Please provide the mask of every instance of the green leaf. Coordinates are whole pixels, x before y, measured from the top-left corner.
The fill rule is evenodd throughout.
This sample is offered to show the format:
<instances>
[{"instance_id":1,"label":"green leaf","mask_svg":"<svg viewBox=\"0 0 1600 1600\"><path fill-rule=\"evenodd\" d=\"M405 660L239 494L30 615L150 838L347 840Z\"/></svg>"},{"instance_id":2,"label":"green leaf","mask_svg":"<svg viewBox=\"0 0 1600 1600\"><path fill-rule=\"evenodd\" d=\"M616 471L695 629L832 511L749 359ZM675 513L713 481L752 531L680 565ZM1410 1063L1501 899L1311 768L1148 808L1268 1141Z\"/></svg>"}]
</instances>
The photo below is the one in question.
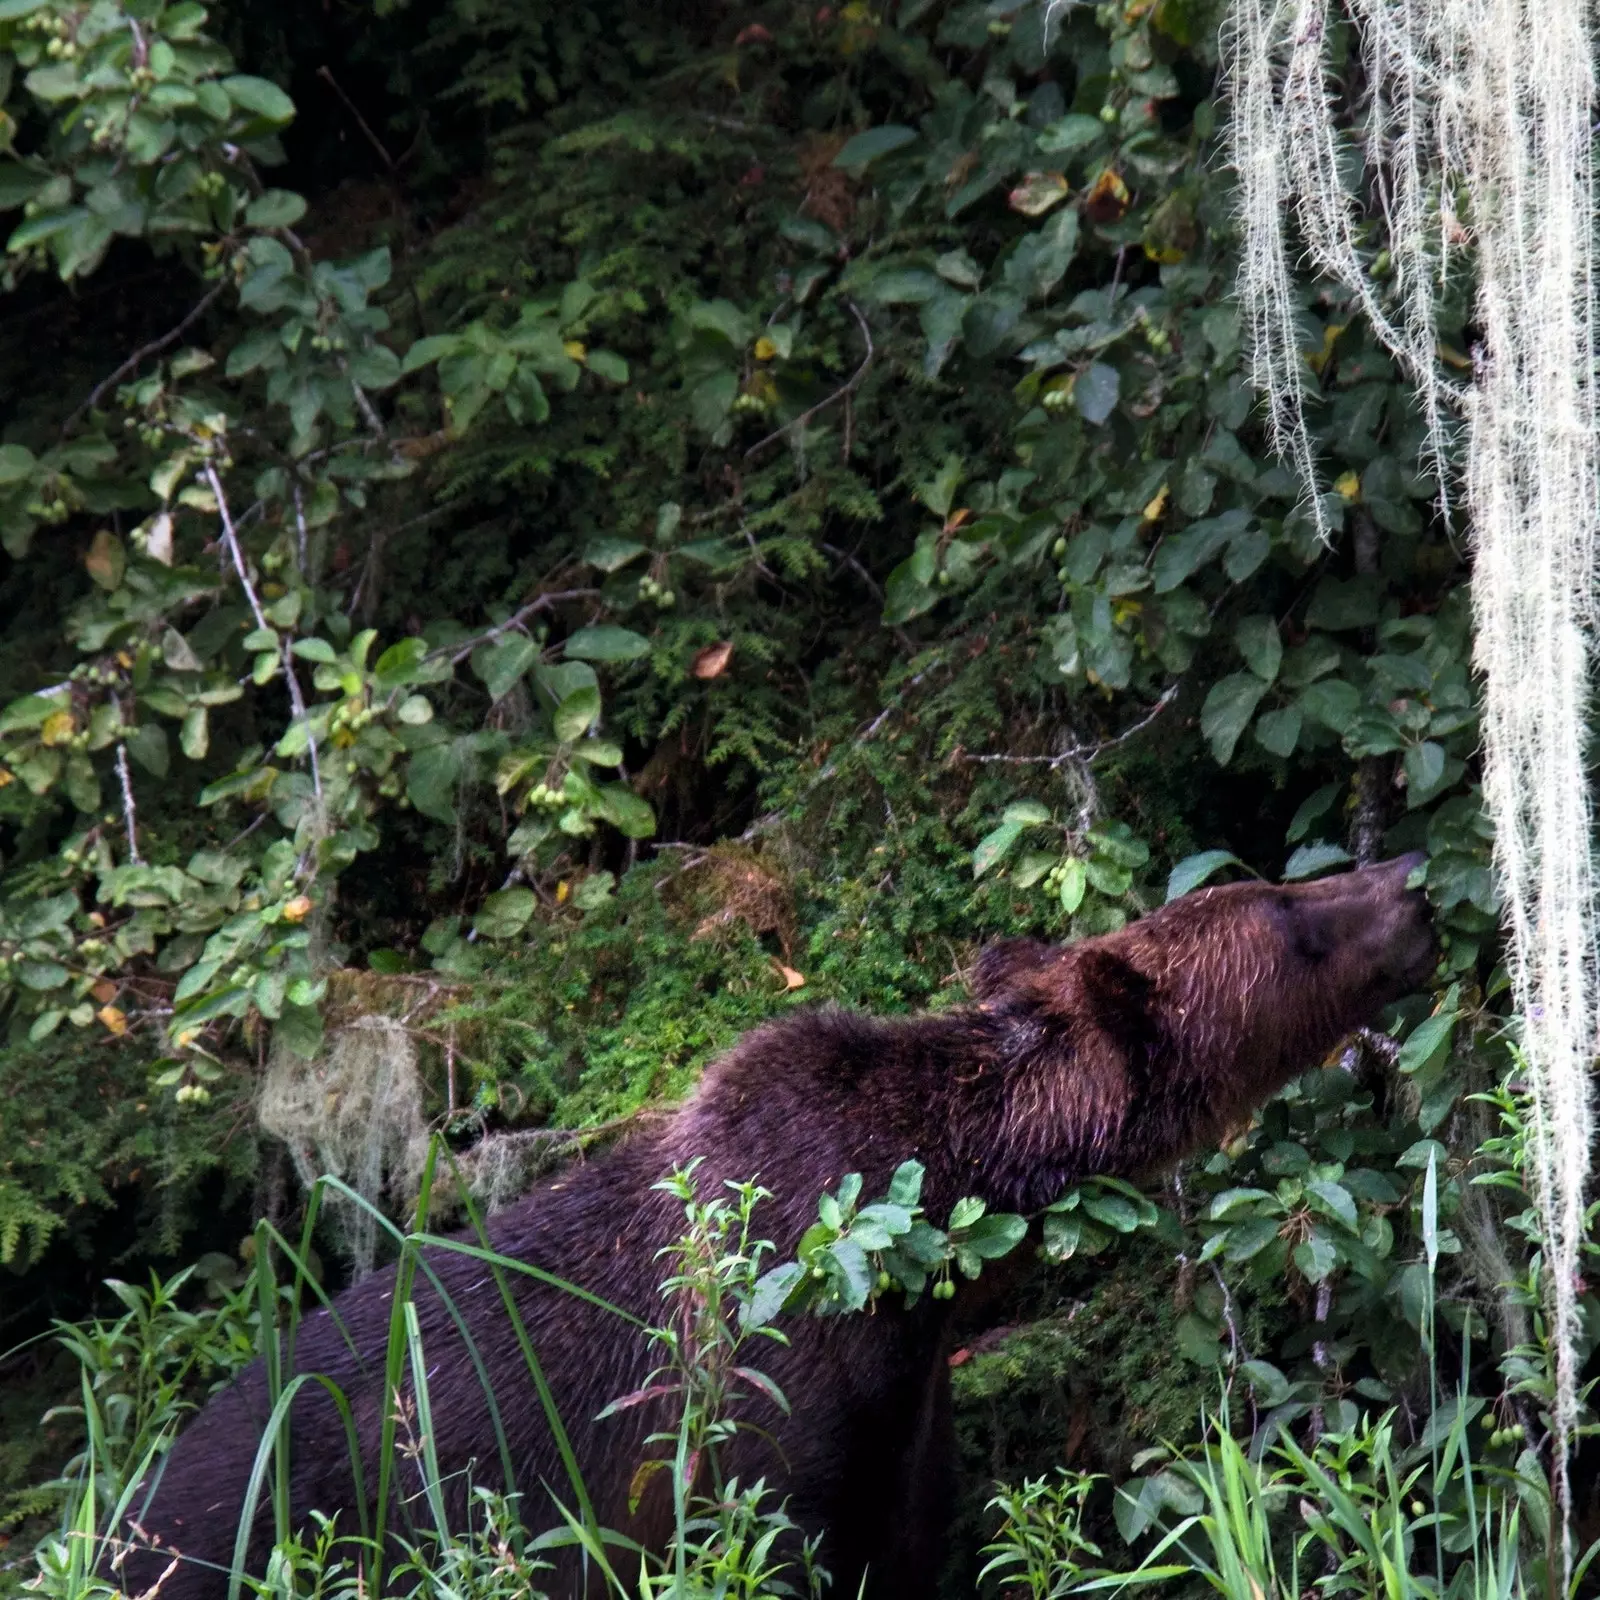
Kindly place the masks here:
<instances>
[{"instance_id":1,"label":"green leaf","mask_svg":"<svg viewBox=\"0 0 1600 1600\"><path fill-rule=\"evenodd\" d=\"M1092 1217L1120 1233L1131 1233L1137 1228L1140 1219L1138 1209L1127 1199L1120 1195L1090 1192L1085 1194L1083 1201L1084 1210Z\"/></svg>"},{"instance_id":2,"label":"green leaf","mask_svg":"<svg viewBox=\"0 0 1600 1600\"><path fill-rule=\"evenodd\" d=\"M552 720L556 737L565 743L583 736L600 715L602 704L598 688L584 687L563 698L555 709Z\"/></svg>"},{"instance_id":3,"label":"green leaf","mask_svg":"<svg viewBox=\"0 0 1600 1600\"><path fill-rule=\"evenodd\" d=\"M1296 1245L1293 1251L1293 1258L1296 1266L1309 1283L1319 1283L1333 1271L1338 1261L1338 1250L1333 1241L1319 1229L1314 1228L1309 1237Z\"/></svg>"},{"instance_id":4,"label":"green leaf","mask_svg":"<svg viewBox=\"0 0 1600 1600\"><path fill-rule=\"evenodd\" d=\"M451 825L456 821L454 797L461 774L460 759L453 745L449 742L424 748L412 757L407 774L407 795L415 809L423 815Z\"/></svg>"},{"instance_id":5,"label":"green leaf","mask_svg":"<svg viewBox=\"0 0 1600 1600\"><path fill-rule=\"evenodd\" d=\"M656 828L656 821L652 806L624 784L608 784L601 787L598 808L601 815L619 829L627 837L637 839L653 836Z\"/></svg>"},{"instance_id":6,"label":"green leaf","mask_svg":"<svg viewBox=\"0 0 1600 1600\"><path fill-rule=\"evenodd\" d=\"M885 586L885 603L881 621L890 626L900 625L926 612L936 604L941 595L919 575L919 564L915 556L898 564L890 574Z\"/></svg>"},{"instance_id":7,"label":"green leaf","mask_svg":"<svg viewBox=\"0 0 1600 1600\"><path fill-rule=\"evenodd\" d=\"M483 937L494 939L508 939L519 935L531 919L537 907L537 897L531 889L517 886L488 895L475 919L474 928Z\"/></svg>"},{"instance_id":8,"label":"green leaf","mask_svg":"<svg viewBox=\"0 0 1600 1600\"><path fill-rule=\"evenodd\" d=\"M234 105L275 126L284 126L295 117L295 108L289 96L273 82L262 78L246 75L234 75L221 80L220 84Z\"/></svg>"},{"instance_id":9,"label":"green leaf","mask_svg":"<svg viewBox=\"0 0 1600 1600\"><path fill-rule=\"evenodd\" d=\"M292 227L303 218L307 210L307 202L301 194L281 189L267 189L246 208L245 221L251 227L266 229Z\"/></svg>"},{"instance_id":10,"label":"green leaf","mask_svg":"<svg viewBox=\"0 0 1600 1600\"><path fill-rule=\"evenodd\" d=\"M886 125L867 130L852 137L834 158L833 165L842 168L863 167L878 159L915 141L919 137L915 129L901 125Z\"/></svg>"},{"instance_id":11,"label":"green leaf","mask_svg":"<svg viewBox=\"0 0 1600 1600\"><path fill-rule=\"evenodd\" d=\"M1396 1066L1401 1073L1409 1075L1417 1073L1441 1058L1449 1048L1458 1014L1452 1010L1445 1010L1427 1018L1415 1028L1397 1053Z\"/></svg>"},{"instance_id":12,"label":"green leaf","mask_svg":"<svg viewBox=\"0 0 1600 1600\"><path fill-rule=\"evenodd\" d=\"M15 444L0 445L0 487L8 487L28 480L35 472L37 464L33 455L25 447Z\"/></svg>"},{"instance_id":13,"label":"green leaf","mask_svg":"<svg viewBox=\"0 0 1600 1600\"><path fill-rule=\"evenodd\" d=\"M1070 915L1075 914L1081 905L1087 889L1088 879L1086 865L1082 859L1074 857L1064 862L1059 897L1063 911Z\"/></svg>"},{"instance_id":14,"label":"green leaf","mask_svg":"<svg viewBox=\"0 0 1600 1600\"><path fill-rule=\"evenodd\" d=\"M1257 741L1270 752L1284 758L1291 756L1297 747L1303 725L1303 714L1298 706L1289 706L1263 713L1257 721L1254 730Z\"/></svg>"},{"instance_id":15,"label":"green leaf","mask_svg":"<svg viewBox=\"0 0 1600 1600\"><path fill-rule=\"evenodd\" d=\"M1228 1260L1235 1263L1249 1260L1266 1248L1277 1238L1279 1223L1274 1217L1254 1219L1229 1227L1224 1253Z\"/></svg>"},{"instance_id":16,"label":"green leaf","mask_svg":"<svg viewBox=\"0 0 1600 1600\"><path fill-rule=\"evenodd\" d=\"M1038 135L1037 146L1041 153L1050 154L1070 153L1094 143L1106 134L1106 126L1098 117L1073 112L1044 128Z\"/></svg>"},{"instance_id":17,"label":"green leaf","mask_svg":"<svg viewBox=\"0 0 1600 1600\"><path fill-rule=\"evenodd\" d=\"M1298 848L1289 859L1284 871L1284 881L1296 881L1312 877L1333 867L1348 864L1353 859L1347 851L1338 845L1324 842L1315 842Z\"/></svg>"},{"instance_id":18,"label":"green leaf","mask_svg":"<svg viewBox=\"0 0 1600 1600\"><path fill-rule=\"evenodd\" d=\"M1022 834L1023 824L1016 822L1004 822L983 838L974 850L971 858L974 878L980 878L1008 854Z\"/></svg>"},{"instance_id":19,"label":"green leaf","mask_svg":"<svg viewBox=\"0 0 1600 1600\"><path fill-rule=\"evenodd\" d=\"M179 743L184 755L191 760L202 760L209 749L209 733L208 710L204 705L194 705L186 713L181 726Z\"/></svg>"},{"instance_id":20,"label":"green leaf","mask_svg":"<svg viewBox=\"0 0 1600 1600\"><path fill-rule=\"evenodd\" d=\"M35 197L51 180L51 174L47 171L16 162L0 162L0 211L15 209L24 205Z\"/></svg>"},{"instance_id":21,"label":"green leaf","mask_svg":"<svg viewBox=\"0 0 1600 1600\"><path fill-rule=\"evenodd\" d=\"M612 625L595 625L576 630L565 642L565 655L572 658L604 662L622 662L635 660L650 654L650 644L642 635L625 628Z\"/></svg>"},{"instance_id":22,"label":"green leaf","mask_svg":"<svg viewBox=\"0 0 1600 1600\"><path fill-rule=\"evenodd\" d=\"M583 559L603 572L610 573L618 570L647 552L647 548L644 544L633 541L614 538L600 538L591 542L584 550Z\"/></svg>"},{"instance_id":23,"label":"green leaf","mask_svg":"<svg viewBox=\"0 0 1600 1600\"><path fill-rule=\"evenodd\" d=\"M67 703L64 699L53 696L28 696L12 701L0 714L0 734L39 727L52 715L66 708Z\"/></svg>"},{"instance_id":24,"label":"green leaf","mask_svg":"<svg viewBox=\"0 0 1600 1600\"><path fill-rule=\"evenodd\" d=\"M993 1213L984 1216L967 1228L960 1242L963 1247L983 1259L1000 1259L1021 1243L1027 1232L1027 1220L1019 1215L1007 1213Z\"/></svg>"},{"instance_id":25,"label":"green leaf","mask_svg":"<svg viewBox=\"0 0 1600 1600\"><path fill-rule=\"evenodd\" d=\"M337 652L329 642L319 637L307 637L296 640L292 646L292 652L296 657L315 663L334 663L338 658Z\"/></svg>"},{"instance_id":26,"label":"green leaf","mask_svg":"<svg viewBox=\"0 0 1600 1600\"><path fill-rule=\"evenodd\" d=\"M1015 823L1025 826L1042 824L1051 821L1051 812L1049 808L1038 801L1025 800L1012 803L1006 807L1002 819L1005 823Z\"/></svg>"},{"instance_id":27,"label":"green leaf","mask_svg":"<svg viewBox=\"0 0 1600 1600\"><path fill-rule=\"evenodd\" d=\"M1305 1181L1305 1188L1308 1194L1320 1203L1320 1208L1341 1222L1353 1232L1357 1227L1357 1209L1354 1199L1342 1185L1328 1180L1311 1178Z\"/></svg>"},{"instance_id":28,"label":"green leaf","mask_svg":"<svg viewBox=\"0 0 1600 1600\"><path fill-rule=\"evenodd\" d=\"M1224 767L1230 761L1238 741L1253 716L1267 686L1255 674L1231 674L1213 685L1202 708L1201 729L1210 744L1215 759Z\"/></svg>"},{"instance_id":29,"label":"green leaf","mask_svg":"<svg viewBox=\"0 0 1600 1600\"><path fill-rule=\"evenodd\" d=\"M1166 902L1170 903L1202 885L1224 866L1245 866L1234 854L1225 850L1215 849L1188 856L1175 865L1169 877L1165 897Z\"/></svg>"},{"instance_id":30,"label":"green leaf","mask_svg":"<svg viewBox=\"0 0 1600 1600\"><path fill-rule=\"evenodd\" d=\"M790 1262L773 1269L759 1277L752 1293L740 1307L740 1321L742 1329L749 1330L766 1326L784 1309L792 1294L806 1277L806 1268L798 1262Z\"/></svg>"},{"instance_id":31,"label":"green leaf","mask_svg":"<svg viewBox=\"0 0 1600 1600\"><path fill-rule=\"evenodd\" d=\"M1342 679L1324 679L1310 685L1300 693L1298 703L1305 715L1333 732L1341 735L1347 730L1360 707L1360 695L1355 686Z\"/></svg>"},{"instance_id":32,"label":"green leaf","mask_svg":"<svg viewBox=\"0 0 1600 1600\"><path fill-rule=\"evenodd\" d=\"M589 351L586 363L590 370L606 380L618 384L625 384L629 381L630 371L627 361L617 353L604 349L596 349Z\"/></svg>"},{"instance_id":33,"label":"green leaf","mask_svg":"<svg viewBox=\"0 0 1600 1600\"><path fill-rule=\"evenodd\" d=\"M1275 681L1282 661L1283 647L1277 624L1271 616L1257 615L1244 618L1235 630L1235 642L1251 671L1268 685Z\"/></svg>"},{"instance_id":34,"label":"green leaf","mask_svg":"<svg viewBox=\"0 0 1600 1600\"><path fill-rule=\"evenodd\" d=\"M31 990L40 991L56 988L68 982L70 975L65 967L53 961L33 960L24 960L17 963L15 970L20 983Z\"/></svg>"},{"instance_id":35,"label":"green leaf","mask_svg":"<svg viewBox=\"0 0 1600 1600\"><path fill-rule=\"evenodd\" d=\"M1432 741L1425 741L1407 749L1403 758L1403 770L1406 778L1408 803L1412 806L1426 802L1439 786L1445 772L1446 752L1442 746Z\"/></svg>"},{"instance_id":36,"label":"green leaf","mask_svg":"<svg viewBox=\"0 0 1600 1600\"><path fill-rule=\"evenodd\" d=\"M301 1058L309 1060L315 1058L321 1049L324 1035L323 1019L319 1010L313 1006L304 1007L285 1004L273 1031L273 1038Z\"/></svg>"},{"instance_id":37,"label":"green leaf","mask_svg":"<svg viewBox=\"0 0 1600 1600\"><path fill-rule=\"evenodd\" d=\"M1115 368L1096 361L1078 375L1072 390L1073 403L1085 420L1096 426L1105 423L1115 408L1120 397L1120 376Z\"/></svg>"},{"instance_id":38,"label":"green leaf","mask_svg":"<svg viewBox=\"0 0 1600 1600\"><path fill-rule=\"evenodd\" d=\"M165 730L159 724L147 723L126 732L124 741L129 754L138 765L153 776L160 778L167 774L170 764L168 737Z\"/></svg>"},{"instance_id":39,"label":"green leaf","mask_svg":"<svg viewBox=\"0 0 1600 1600\"><path fill-rule=\"evenodd\" d=\"M472 669L484 683L493 701L501 700L532 666L540 660L541 648L534 640L521 635L514 635L473 651L471 659Z\"/></svg>"},{"instance_id":40,"label":"green leaf","mask_svg":"<svg viewBox=\"0 0 1600 1600\"><path fill-rule=\"evenodd\" d=\"M1153 590L1158 595L1170 592L1211 561L1234 539L1249 527L1251 520L1248 511L1233 509L1213 518L1201 519L1163 541L1152 562Z\"/></svg>"}]
</instances>

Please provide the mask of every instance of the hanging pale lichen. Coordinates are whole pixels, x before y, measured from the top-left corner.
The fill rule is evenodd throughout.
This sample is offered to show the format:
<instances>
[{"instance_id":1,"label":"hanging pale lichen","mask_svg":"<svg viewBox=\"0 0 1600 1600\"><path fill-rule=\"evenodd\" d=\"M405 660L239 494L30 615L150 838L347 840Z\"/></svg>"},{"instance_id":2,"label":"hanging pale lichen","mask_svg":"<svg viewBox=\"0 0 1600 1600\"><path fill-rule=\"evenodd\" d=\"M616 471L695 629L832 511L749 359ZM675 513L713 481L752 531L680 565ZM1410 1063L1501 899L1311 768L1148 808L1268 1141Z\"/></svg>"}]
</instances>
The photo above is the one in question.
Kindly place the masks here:
<instances>
[{"instance_id":1,"label":"hanging pale lichen","mask_svg":"<svg viewBox=\"0 0 1600 1600\"><path fill-rule=\"evenodd\" d=\"M360 1204L332 1189L325 1190L325 1205L357 1277L371 1270L375 1258L378 1210L386 1188L405 1203L414 1197L427 1154L428 1132L422 1113L422 1090L413 1041L407 1029L393 1018L369 1014L337 1029L320 1057L308 1062L281 1045L274 1049L259 1099L258 1116L263 1129L285 1141L302 1183L308 1187L324 1174L339 1179L362 1198Z\"/></svg>"},{"instance_id":2,"label":"hanging pale lichen","mask_svg":"<svg viewBox=\"0 0 1600 1600\"><path fill-rule=\"evenodd\" d=\"M1576 1285L1592 1130L1590 1078L1596 1045L1594 880L1585 757L1594 617L1590 598L1600 509L1596 459L1592 21L1588 0L1346 0L1235 0L1230 31L1233 154L1245 231L1240 290L1275 442L1299 469L1318 531L1331 531L1306 420L1307 387L1293 254L1343 286L1414 380L1443 496L1455 416L1465 417L1465 493L1475 546L1476 659L1483 676L1484 781L1510 935L1508 958L1532 1094L1531 1174L1547 1247L1545 1280L1555 1367L1556 1486L1567 1507L1566 1454L1578 1413ZM1359 132L1372 204L1383 214L1394 288L1380 300L1360 239L1358 200L1340 174L1349 145L1338 129L1325 61L1328 29L1349 20L1361 42L1368 98ZM1444 378L1436 356L1436 301L1458 246L1471 247L1481 339L1471 389L1461 394Z\"/></svg>"}]
</instances>

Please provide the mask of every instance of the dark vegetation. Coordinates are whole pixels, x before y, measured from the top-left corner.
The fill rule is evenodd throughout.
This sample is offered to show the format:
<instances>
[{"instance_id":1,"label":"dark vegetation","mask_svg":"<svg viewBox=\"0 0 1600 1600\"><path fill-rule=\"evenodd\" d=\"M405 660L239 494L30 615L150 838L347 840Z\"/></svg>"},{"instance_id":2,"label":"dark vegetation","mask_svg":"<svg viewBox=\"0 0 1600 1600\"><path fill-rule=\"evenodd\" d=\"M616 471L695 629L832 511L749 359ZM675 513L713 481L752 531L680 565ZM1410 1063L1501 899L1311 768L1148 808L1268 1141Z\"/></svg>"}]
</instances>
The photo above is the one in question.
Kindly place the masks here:
<instances>
[{"instance_id":1,"label":"dark vegetation","mask_svg":"<svg viewBox=\"0 0 1600 1600\"><path fill-rule=\"evenodd\" d=\"M490 1202L690 1089L703 1065L754 1023L820 998L883 1014L953 1003L984 940L1102 933L1210 875L1304 876L1418 848L1445 950L1433 982L1151 1197L1097 1194L1046 1218L1044 1264L956 1357L963 1501L950 1592L972 1590L996 1488L1067 1466L1131 1486L1085 1488L1084 1525L1119 1562L1204 1493L1156 1446L1191 1444L1224 1371L1237 1436L1348 1437L1347 1471L1377 1474L1368 1426L1394 1407L1394 1450L1425 1459L1437 1386L1520 1497L1529 1548L1546 1548L1543 1362L1475 747L1465 536L1440 518L1404 383L1340 300L1308 291L1303 321L1337 541L1322 548L1262 438L1240 344L1212 0L998 10L980 3L790 6L243 4L208 19L193 5L0 1L0 200L10 232L0 324L0 1349L0 1584L22 1579L66 1492L51 1480L83 1442L73 1404L83 1363L48 1338L53 1320L122 1314L106 1285L200 1264L177 1294L194 1361L142 1347L139 1315L88 1364L106 1401L166 1374L127 1414L165 1417L243 1359L261 1219L297 1238L310 1174L335 1169L368 1200L408 1214L433 1132ZM331 1195L308 1264L334 1285L373 1250L371 1220Z\"/></svg>"}]
</instances>

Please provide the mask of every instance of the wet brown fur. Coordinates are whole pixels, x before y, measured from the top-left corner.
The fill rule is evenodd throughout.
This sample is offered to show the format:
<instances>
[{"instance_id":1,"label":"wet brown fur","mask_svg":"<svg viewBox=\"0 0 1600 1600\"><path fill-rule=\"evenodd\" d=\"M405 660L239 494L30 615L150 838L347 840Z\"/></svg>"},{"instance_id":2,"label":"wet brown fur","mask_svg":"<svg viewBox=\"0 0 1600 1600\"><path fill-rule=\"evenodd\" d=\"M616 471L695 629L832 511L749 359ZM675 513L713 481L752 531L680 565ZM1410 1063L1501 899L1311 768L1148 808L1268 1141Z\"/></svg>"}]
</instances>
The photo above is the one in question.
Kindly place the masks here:
<instances>
[{"instance_id":1,"label":"wet brown fur","mask_svg":"<svg viewBox=\"0 0 1600 1600\"><path fill-rule=\"evenodd\" d=\"M488 1230L496 1249L578 1283L647 1320L660 1318L658 1251L681 1229L681 1210L651 1187L674 1166L702 1156L701 1193L755 1176L776 1194L758 1215L783 1260L814 1217L818 1193L859 1170L868 1197L882 1192L897 1164L913 1157L925 1164L924 1205L940 1221L961 1195L980 1194L993 1208L1033 1213L1086 1175L1152 1173L1208 1142L1426 975L1432 950L1421 896L1403 891L1410 860L1290 889L1250 883L1197 892L1111 935L1061 948L1010 940L983 952L973 982L975 1006L889 1022L826 1008L801 1012L748 1034L674 1115L498 1214ZM725 1466L746 1482L764 1475L803 1526L821 1532L837 1593L854 1597L863 1570L874 1600L929 1595L937 1565L949 1458L949 1306L926 1299L915 1308L791 1324L792 1345L762 1349L760 1363L791 1399L793 1417L749 1414L776 1435L777 1451L752 1432L734 1445ZM599 1520L659 1548L669 1530L660 1505L630 1520L626 1491L647 1431L664 1421L641 1408L599 1423L602 1406L636 1387L653 1359L642 1339L601 1311L521 1276L512 1287L582 1464ZM214 1566L185 1562L161 1588L167 1600L218 1598L266 1405L259 1366L211 1402L179 1439L143 1524L169 1545ZM428 1259L469 1325L492 1382L531 1528L557 1523L541 1485L573 1501L492 1275L474 1259L435 1250ZM439 1452L458 1522L467 1482L500 1483L495 1434L473 1366L439 1297L419 1277L418 1298ZM356 1357L323 1311L301 1325L296 1365L331 1375L351 1397L365 1445L365 1482L372 1485L393 1274L376 1273L336 1302ZM314 1385L296 1408L291 1470L295 1515L343 1509L341 1529L356 1527L342 1424ZM134 1593L166 1564L138 1555L124 1579ZM958 1297L957 1308L993 1291L993 1271Z\"/></svg>"}]
</instances>

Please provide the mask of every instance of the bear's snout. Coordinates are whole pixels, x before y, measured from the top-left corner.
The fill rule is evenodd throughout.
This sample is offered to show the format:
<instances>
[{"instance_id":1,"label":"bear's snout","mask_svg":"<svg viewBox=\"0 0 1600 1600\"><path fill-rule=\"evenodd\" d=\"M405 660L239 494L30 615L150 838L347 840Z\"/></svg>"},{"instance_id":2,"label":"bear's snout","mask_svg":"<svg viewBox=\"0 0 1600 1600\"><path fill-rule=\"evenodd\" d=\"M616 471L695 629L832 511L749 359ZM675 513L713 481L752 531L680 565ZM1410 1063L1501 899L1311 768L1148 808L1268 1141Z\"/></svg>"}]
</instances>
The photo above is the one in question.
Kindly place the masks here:
<instances>
[{"instance_id":1,"label":"bear's snout","mask_svg":"<svg viewBox=\"0 0 1600 1600\"><path fill-rule=\"evenodd\" d=\"M1331 947L1347 951L1375 974L1387 999L1395 999L1424 983L1438 956L1428 903L1422 890L1406 888L1407 880L1427 859L1421 852L1411 852L1398 858L1319 882L1308 899L1313 919L1322 922Z\"/></svg>"}]
</instances>

